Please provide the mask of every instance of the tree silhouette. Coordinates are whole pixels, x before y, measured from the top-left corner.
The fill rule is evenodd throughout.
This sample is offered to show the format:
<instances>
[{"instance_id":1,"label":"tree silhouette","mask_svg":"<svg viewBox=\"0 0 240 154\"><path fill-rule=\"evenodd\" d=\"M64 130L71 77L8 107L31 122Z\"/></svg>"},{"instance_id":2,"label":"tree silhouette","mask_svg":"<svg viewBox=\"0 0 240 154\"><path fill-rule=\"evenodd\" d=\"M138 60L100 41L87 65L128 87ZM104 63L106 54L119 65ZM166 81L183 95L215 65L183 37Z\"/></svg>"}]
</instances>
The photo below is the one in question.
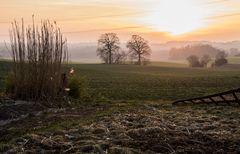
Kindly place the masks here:
<instances>
[{"instance_id":1,"label":"tree silhouette","mask_svg":"<svg viewBox=\"0 0 240 154\"><path fill-rule=\"evenodd\" d=\"M195 55L192 55L188 57L187 60L189 63L190 67L201 67L201 65L199 61L199 57Z\"/></svg>"},{"instance_id":2,"label":"tree silhouette","mask_svg":"<svg viewBox=\"0 0 240 154\"><path fill-rule=\"evenodd\" d=\"M138 35L133 35L130 41L127 42L127 48L129 49L129 53L131 57L131 58L136 59L137 59L139 65L143 64L144 60L147 59L148 55L149 57L151 53L151 49L149 45L148 46L148 41L145 40L145 39Z\"/></svg>"},{"instance_id":3,"label":"tree silhouette","mask_svg":"<svg viewBox=\"0 0 240 154\"><path fill-rule=\"evenodd\" d=\"M220 52L216 55L215 60L215 66L220 66L228 63L228 60L225 58L227 58L227 54L224 52Z\"/></svg>"},{"instance_id":4,"label":"tree silhouette","mask_svg":"<svg viewBox=\"0 0 240 154\"><path fill-rule=\"evenodd\" d=\"M120 51L120 41L117 35L118 34L112 33L106 33L101 35L98 41L97 55L107 64L111 64L115 63L116 55L120 56L119 55Z\"/></svg>"},{"instance_id":5,"label":"tree silhouette","mask_svg":"<svg viewBox=\"0 0 240 154\"><path fill-rule=\"evenodd\" d=\"M200 59L200 62L202 66L203 67L207 67L209 63L212 59L211 58L207 53L206 55L202 55L204 56Z\"/></svg>"}]
</instances>

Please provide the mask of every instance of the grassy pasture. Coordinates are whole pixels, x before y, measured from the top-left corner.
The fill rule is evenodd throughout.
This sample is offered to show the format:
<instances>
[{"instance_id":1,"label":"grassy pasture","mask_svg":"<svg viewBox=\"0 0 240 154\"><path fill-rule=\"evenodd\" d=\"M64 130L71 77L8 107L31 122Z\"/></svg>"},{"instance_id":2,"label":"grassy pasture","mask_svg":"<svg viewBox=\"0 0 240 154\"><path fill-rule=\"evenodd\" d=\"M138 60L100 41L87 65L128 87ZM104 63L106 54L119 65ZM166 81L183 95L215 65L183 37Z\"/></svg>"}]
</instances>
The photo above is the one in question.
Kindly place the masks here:
<instances>
[{"instance_id":1,"label":"grassy pasture","mask_svg":"<svg viewBox=\"0 0 240 154\"><path fill-rule=\"evenodd\" d=\"M84 76L89 80L90 90L95 93L100 93L105 97L114 100L171 100L200 96L231 89L234 88L238 88L240 83L240 72L238 71L239 65L230 65L219 68L211 69L196 69L180 67L176 64L174 67L171 62L167 67L165 62L163 67L162 65L155 66L144 66L122 65L115 65L111 66L105 65L75 65L73 66L78 74Z\"/></svg>"},{"instance_id":2,"label":"grassy pasture","mask_svg":"<svg viewBox=\"0 0 240 154\"><path fill-rule=\"evenodd\" d=\"M240 64L240 57L229 57L228 60L230 64Z\"/></svg>"},{"instance_id":3,"label":"grassy pasture","mask_svg":"<svg viewBox=\"0 0 240 154\"><path fill-rule=\"evenodd\" d=\"M89 83L89 91L95 94L100 94L106 98L113 100L173 100L206 95L212 93L219 92L239 87L240 83L240 70L239 72L240 65L236 64L230 64L222 67L205 69L201 68L189 68L183 64L162 62L154 63L149 66L121 65L87 64L71 64L70 67L74 67L76 73L82 76L85 76ZM1 91L4 91L4 81L11 64L10 62L2 61L0 64L0 83Z\"/></svg>"}]
</instances>

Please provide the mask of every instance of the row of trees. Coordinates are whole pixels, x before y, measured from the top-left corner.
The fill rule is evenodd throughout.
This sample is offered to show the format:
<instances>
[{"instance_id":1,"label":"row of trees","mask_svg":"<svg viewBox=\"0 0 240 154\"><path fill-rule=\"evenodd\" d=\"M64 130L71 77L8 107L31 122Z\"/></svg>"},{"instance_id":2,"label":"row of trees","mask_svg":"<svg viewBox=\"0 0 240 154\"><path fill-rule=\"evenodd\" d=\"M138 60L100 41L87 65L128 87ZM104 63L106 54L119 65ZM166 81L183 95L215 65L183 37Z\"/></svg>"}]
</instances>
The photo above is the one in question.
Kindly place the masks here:
<instances>
[{"instance_id":1,"label":"row of trees","mask_svg":"<svg viewBox=\"0 0 240 154\"><path fill-rule=\"evenodd\" d=\"M130 60L132 61L136 61L138 65L146 64L151 53L151 49L148 43L145 39L138 35L132 35L131 39L128 41L126 47L127 47L129 51L127 52L123 51L120 46L120 40L116 33L106 33L101 35L98 41L98 43L97 54L105 64L120 64L125 63L128 58L132 59Z\"/></svg>"},{"instance_id":2,"label":"row of trees","mask_svg":"<svg viewBox=\"0 0 240 154\"><path fill-rule=\"evenodd\" d=\"M182 60L187 58L191 56L191 55L195 55L199 57L201 57L205 55L209 55L211 57L215 57L218 53L224 51L219 49L218 49L210 45L206 44L197 44L195 45L188 45L183 47L177 48L172 48L169 52L169 56L170 60Z\"/></svg>"},{"instance_id":3,"label":"row of trees","mask_svg":"<svg viewBox=\"0 0 240 154\"><path fill-rule=\"evenodd\" d=\"M190 67L207 67L208 63L212 60L210 56L209 55L205 55L200 58L199 57L195 55L192 55L188 57L187 60L189 63Z\"/></svg>"},{"instance_id":4,"label":"row of trees","mask_svg":"<svg viewBox=\"0 0 240 154\"><path fill-rule=\"evenodd\" d=\"M210 62L214 60L210 57L210 56L206 54L207 55L203 55L200 59L199 56L193 55L189 56L187 59L187 60L189 63L190 67L207 67ZM215 57L215 59L211 66L220 66L228 63L227 58L226 60L227 55L226 53L222 51L223 52L219 52Z\"/></svg>"}]
</instances>

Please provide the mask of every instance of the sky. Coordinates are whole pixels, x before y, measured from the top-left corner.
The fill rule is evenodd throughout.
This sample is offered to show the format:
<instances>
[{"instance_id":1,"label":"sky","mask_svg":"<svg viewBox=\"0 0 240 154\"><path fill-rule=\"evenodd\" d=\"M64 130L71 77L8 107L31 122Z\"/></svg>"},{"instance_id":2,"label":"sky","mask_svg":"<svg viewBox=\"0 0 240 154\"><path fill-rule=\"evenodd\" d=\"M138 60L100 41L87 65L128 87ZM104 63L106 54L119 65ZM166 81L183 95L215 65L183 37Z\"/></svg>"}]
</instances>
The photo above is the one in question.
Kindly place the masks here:
<instances>
[{"instance_id":1,"label":"sky","mask_svg":"<svg viewBox=\"0 0 240 154\"><path fill-rule=\"evenodd\" d=\"M67 39L71 42L96 42L99 37L102 33L113 32L117 33L122 41L126 41L130 38L132 34L137 34L141 35L153 43L161 43L169 41L184 41L188 40L195 41L200 41L204 40L209 41L219 41L223 42L228 41L239 40L240 36L240 0L0 0L0 42L9 40L8 32L11 26L11 22L15 19L19 21L24 18L25 24L30 24L33 13L38 24L43 19L48 19L52 21L56 21Z\"/></svg>"}]
</instances>

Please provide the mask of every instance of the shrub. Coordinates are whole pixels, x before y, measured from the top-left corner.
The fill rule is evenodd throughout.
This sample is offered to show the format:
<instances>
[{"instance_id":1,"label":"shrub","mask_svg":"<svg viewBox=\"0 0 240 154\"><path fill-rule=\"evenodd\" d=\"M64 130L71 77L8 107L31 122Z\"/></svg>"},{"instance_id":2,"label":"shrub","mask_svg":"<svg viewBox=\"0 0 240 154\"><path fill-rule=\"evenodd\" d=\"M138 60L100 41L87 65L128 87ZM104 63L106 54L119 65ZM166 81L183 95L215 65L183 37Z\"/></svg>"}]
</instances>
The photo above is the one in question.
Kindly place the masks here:
<instances>
[{"instance_id":1,"label":"shrub","mask_svg":"<svg viewBox=\"0 0 240 154\"><path fill-rule=\"evenodd\" d=\"M67 52L67 42L63 38L62 34L56 23L51 23L50 21L46 20L43 21L40 26L35 25L33 17L33 24L25 29L24 23L23 19L21 24L18 24L16 21L12 23L12 28L10 31L10 38L13 63L13 75L11 79L14 84L14 88L12 92L12 96L17 99L30 100L55 99L64 95L61 92L63 86L62 83L62 75L64 72L64 64L66 64L68 59ZM9 83L8 88L11 84Z\"/></svg>"},{"instance_id":2,"label":"shrub","mask_svg":"<svg viewBox=\"0 0 240 154\"><path fill-rule=\"evenodd\" d=\"M209 55L205 55L200 58L198 56L194 55L190 56L187 58L187 60L189 63L190 67L207 67L210 61L211 61L211 57Z\"/></svg>"},{"instance_id":3,"label":"shrub","mask_svg":"<svg viewBox=\"0 0 240 154\"><path fill-rule=\"evenodd\" d=\"M69 96L76 99L81 98L82 98L86 97L88 93L87 92L87 82L85 78L75 75L74 75L70 77L68 84L69 92L68 91Z\"/></svg>"},{"instance_id":4,"label":"shrub","mask_svg":"<svg viewBox=\"0 0 240 154\"><path fill-rule=\"evenodd\" d=\"M226 59L227 55L225 52L219 52L216 56L216 57L214 65L216 66L220 66L228 63L228 60Z\"/></svg>"},{"instance_id":5,"label":"shrub","mask_svg":"<svg viewBox=\"0 0 240 154\"><path fill-rule=\"evenodd\" d=\"M224 58L222 59L216 59L215 62L215 66L220 66L224 65L228 63L228 60Z\"/></svg>"},{"instance_id":6,"label":"shrub","mask_svg":"<svg viewBox=\"0 0 240 154\"><path fill-rule=\"evenodd\" d=\"M14 92L14 88L15 86L13 73L12 73L8 74L8 75L5 80L5 90L7 94L13 94Z\"/></svg>"},{"instance_id":7,"label":"shrub","mask_svg":"<svg viewBox=\"0 0 240 154\"><path fill-rule=\"evenodd\" d=\"M190 56L187 58L187 60L189 63L190 67L201 67L200 60L199 62L199 57L194 55Z\"/></svg>"}]
</instances>

